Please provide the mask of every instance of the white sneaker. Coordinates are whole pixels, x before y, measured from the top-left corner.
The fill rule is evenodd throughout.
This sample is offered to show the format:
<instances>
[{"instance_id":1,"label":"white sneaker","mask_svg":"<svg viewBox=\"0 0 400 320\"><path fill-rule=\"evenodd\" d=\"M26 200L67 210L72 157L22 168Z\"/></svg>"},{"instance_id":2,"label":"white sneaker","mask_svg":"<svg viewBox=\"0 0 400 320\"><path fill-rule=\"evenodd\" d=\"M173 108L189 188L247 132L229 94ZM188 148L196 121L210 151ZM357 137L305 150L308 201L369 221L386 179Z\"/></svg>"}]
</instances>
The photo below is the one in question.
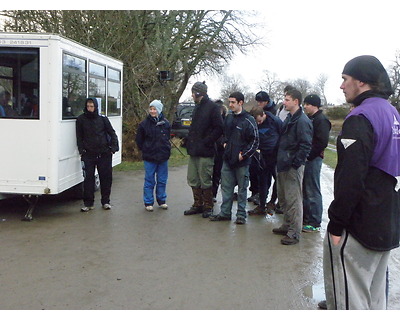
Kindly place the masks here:
<instances>
[{"instance_id":1,"label":"white sneaker","mask_svg":"<svg viewBox=\"0 0 400 320\"><path fill-rule=\"evenodd\" d=\"M161 204L160 207L161 208L165 210L169 209L168 208L168 206L165 202L164 204Z\"/></svg>"},{"instance_id":2,"label":"white sneaker","mask_svg":"<svg viewBox=\"0 0 400 320\"><path fill-rule=\"evenodd\" d=\"M153 211L154 210L153 206L147 206L144 208L148 211Z\"/></svg>"},{"instance_id":3,"label":"white sneaker","mask_svg":"<svg viewBox=\"0 0 400 320\"><path fill-rule=\"evenodd\" d=\"M111 209L111 205L107 203L108 204L105 204L102 206L104 210L110 210Z\"/></svg>"},{"instance_id":4,"label":"white sneaker","mask_svg":"<svg viewBox=\"0 0 400 320\"><path fill-rule=\"evenodd\" d=\"M85 206L81 208L81 212L87 212L94 209L94 207L92 206Z\"/></svg>"}]
</instances>

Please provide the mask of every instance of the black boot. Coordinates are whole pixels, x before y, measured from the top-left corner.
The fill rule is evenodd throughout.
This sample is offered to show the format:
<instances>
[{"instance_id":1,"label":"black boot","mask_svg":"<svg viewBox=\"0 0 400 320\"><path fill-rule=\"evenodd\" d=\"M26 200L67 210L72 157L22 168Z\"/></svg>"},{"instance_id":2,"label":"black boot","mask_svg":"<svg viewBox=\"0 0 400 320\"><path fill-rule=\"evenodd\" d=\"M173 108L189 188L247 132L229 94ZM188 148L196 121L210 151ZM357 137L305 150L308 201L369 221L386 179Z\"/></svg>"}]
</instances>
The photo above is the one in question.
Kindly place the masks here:
<instances>
[{"instance_id":1,"label":"black boot","mask_svg":"<svg viewBox=\"0 0 400 320\"><path fill-rule=\"evenodd\" d=\"M207 218L211 215L213 214L213 207L214 205L212 188L207 188L209 189L202 189L202 195L204 204L202 216L203 218Z\"/></svg>"},{"instance_id":2,"label":"black boot","mask_svg":"<svg viewBox=\"0 0 400 320\"><path fill-rule=\"evenodd\" d=\"M192 189L194 201L193 205L187 210L184 211L184 215L191 215L198 214L203 212L203 202L202 189L200 188L196 188L192 187Z\"/></svg>"}]
</instances>

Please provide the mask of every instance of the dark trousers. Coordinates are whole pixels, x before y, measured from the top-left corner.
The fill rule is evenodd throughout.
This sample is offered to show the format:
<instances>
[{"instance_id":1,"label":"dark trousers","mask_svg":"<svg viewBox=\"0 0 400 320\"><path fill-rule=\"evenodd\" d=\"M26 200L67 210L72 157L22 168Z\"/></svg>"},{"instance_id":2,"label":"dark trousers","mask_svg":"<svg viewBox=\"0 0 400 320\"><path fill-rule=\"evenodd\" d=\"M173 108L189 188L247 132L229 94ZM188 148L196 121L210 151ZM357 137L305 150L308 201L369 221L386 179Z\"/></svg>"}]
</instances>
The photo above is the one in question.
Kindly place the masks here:
<instances>
[{"instance_id":1,"label":"dark trousers","mask_svg":"<svg viewBox=\"0 0 400 320\"><path fill-rule=\"evenodd\" d=\"M257 152L252 156L251 161L249 168L250 180L250 186L249 190L251 191L252 195L259 193L259 188L260 188L259 184L259 180L261 169L262 164L260 163L261 159L261 155Z\"/></svg>"},{"instance_id":2,"label":"dark trousers","mask_svg":"<svg viewBox=\"0 0 400 320\"><path fill-rule=\"evenodd\" d=\"M213 176L212 179L212 187L213 197L216 198L221 179L221 171L223 163L223 155L224 149L222 148L223 149L218 149L214 158Z\"/></svg>"},{"instance_id":3,"label":"dark trousers","mask_svg":"<svg viewBox=\"0 0 400 320\"><path fill-rule=\"evenodd\" d=\"M276 203L277 197L277 180L276 163L273 171L272 176L274 180L273 188L271 197L270 202L274 204Z\"/></svg>"},{"instance_id":4,"label":"dark trousers","mask_svg":"<svg viewBox=\"0 0 400 320\"><path fill-rule=\"evenodd\" d=\"M276 179L276 155L268 154L262 154L262 168L259 173L259 191L260 207L265 209L266 202L271 184L272 178Z\"/></svg>"},{"instance_id":5,"label":"dark trousers","mask_svg":"<svg viewBox=\"0 0 400 320\"><path fill-rule=\"evenodd\" d=\"M310 161L307 161L305 165L303 184L303 223L306 225L310 225L314 227L320 227L321 225L323 209L323 204L321 191L320 184L320 177L322 162L322 157L318 157Z\"/></svg>"},{"instance_id":6,"label":"dark trousers","mask_svg":"<svg viewBox=\"0 0 400 320\"><path fill-rule=\"evenodd\" d=\"M112 153L92 154L86 154L82 155L82 160L83 164L82 166L84 178L83 188L84 190L83 194L84 206L93 206L94 202L95 182L95 173L96 167L98 172L100 181L101 197L101 203L102 205L106 204L110 202L110 197L112 181Z\"/></svg>"}]
</instances>

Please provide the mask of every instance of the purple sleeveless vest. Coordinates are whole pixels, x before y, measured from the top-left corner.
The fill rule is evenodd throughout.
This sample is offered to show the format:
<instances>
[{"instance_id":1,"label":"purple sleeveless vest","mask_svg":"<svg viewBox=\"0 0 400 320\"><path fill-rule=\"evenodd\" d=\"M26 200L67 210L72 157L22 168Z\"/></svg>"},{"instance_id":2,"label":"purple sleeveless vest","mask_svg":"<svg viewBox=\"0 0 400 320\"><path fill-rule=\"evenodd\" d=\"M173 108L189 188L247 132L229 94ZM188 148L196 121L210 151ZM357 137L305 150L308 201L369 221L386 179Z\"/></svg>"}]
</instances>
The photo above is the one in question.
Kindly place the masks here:
<instances>
[{"instance_id":1,"label":"purple sleeveless vest","mask_svg":"<svg viewBox=\"0 0 400 320\"><path fill-rule=\"evenodd\" d=\"M374 131L375 147L373 156L370 165L379 169L391 175L396 178L400 176L400 116L397 110L386 100L382 98L374 97L365 100L358 106L351 111L346 118L355 115L364 115L370 122Z\"/></svg>"}]
</instances>

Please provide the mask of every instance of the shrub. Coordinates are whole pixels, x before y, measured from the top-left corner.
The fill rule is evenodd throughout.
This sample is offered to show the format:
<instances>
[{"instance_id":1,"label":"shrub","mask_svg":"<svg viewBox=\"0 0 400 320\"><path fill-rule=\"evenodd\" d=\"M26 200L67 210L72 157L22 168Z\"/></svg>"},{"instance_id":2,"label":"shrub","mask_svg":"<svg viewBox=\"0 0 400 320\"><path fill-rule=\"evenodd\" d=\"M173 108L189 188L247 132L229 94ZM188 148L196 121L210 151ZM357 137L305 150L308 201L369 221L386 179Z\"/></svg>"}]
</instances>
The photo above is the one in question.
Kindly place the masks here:
<instances>
[{"instance_id":1,"label":"shrub","mask_svg":"<svg viewBox=\"0 0 400 320\"><path fill-rule=\"evenodd\" d=\"M326 114L330 120L331 119L337 120L340 119L344 119L350 111L350 107L345 105L341 105L343 106L332 107L334 108L328 108L325 110Z\"/></svg>"}]
</instances>

